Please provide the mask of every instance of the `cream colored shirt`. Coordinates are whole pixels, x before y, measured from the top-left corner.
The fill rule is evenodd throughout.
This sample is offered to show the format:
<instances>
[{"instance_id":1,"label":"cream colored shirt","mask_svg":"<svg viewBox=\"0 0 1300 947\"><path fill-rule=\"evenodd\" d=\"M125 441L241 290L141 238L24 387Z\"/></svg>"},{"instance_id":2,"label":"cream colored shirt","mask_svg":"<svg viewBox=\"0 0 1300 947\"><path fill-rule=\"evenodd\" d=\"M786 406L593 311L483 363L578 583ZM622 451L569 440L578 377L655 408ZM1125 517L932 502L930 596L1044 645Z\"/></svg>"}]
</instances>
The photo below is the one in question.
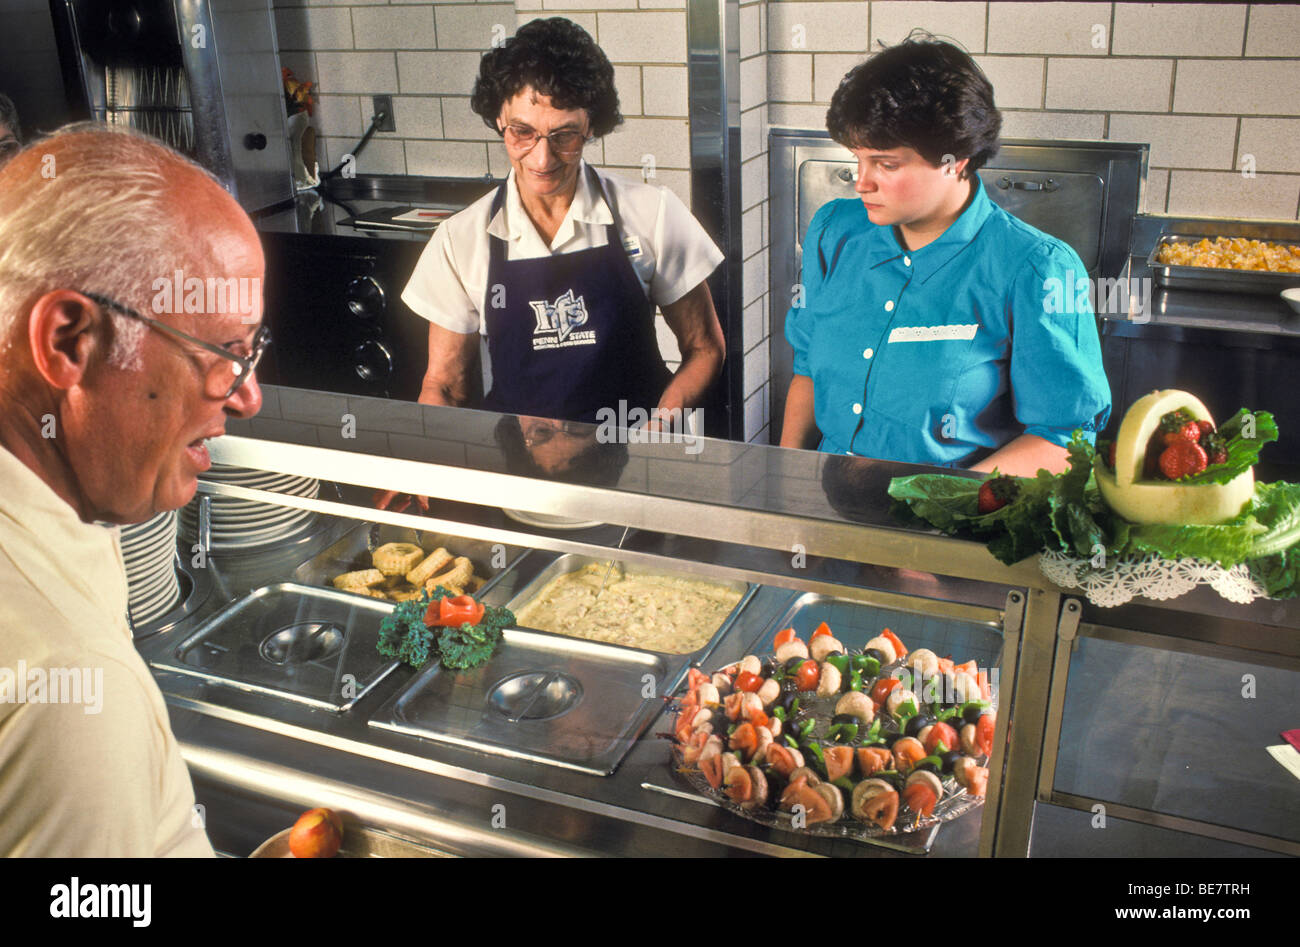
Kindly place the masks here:
<instances>
[{"instance_id":1,"label":"cream colored shirt","mask_svg":"<svg viewBox=\"0 0 1300 947\"><path fill-rule=\"evenodd\" d=\"M509 174L502 208L491 214L496 188L440 225L423 252L401 298L417 314L453 332L486 334L485 317L491 236L505 240L507 260L531 259L606 246L606 226L615 220L608 205L591 180L584 161L581 166L574 198L552 242L547 246L528 217L518 193L513 169ZM665 187L626 179L595 170L619 213L625 252L648 300L661 307L673 304L705 280L723 259L723 255L680 199Z\"/></svg>"},{"instance_id":2,"label":"cream colored shirt","mask_svg":"<svg viewBox=\"0 0 1300 947\"><path fill-rule=\"evenodd\" d=\"M117 529L82 522L74 510L11 453L0 450L0 856L211 856L214 852L195 813L192 784L171 727L161 692L136 649L125 618L128 594Z\"/></svg>"}]
</instances>

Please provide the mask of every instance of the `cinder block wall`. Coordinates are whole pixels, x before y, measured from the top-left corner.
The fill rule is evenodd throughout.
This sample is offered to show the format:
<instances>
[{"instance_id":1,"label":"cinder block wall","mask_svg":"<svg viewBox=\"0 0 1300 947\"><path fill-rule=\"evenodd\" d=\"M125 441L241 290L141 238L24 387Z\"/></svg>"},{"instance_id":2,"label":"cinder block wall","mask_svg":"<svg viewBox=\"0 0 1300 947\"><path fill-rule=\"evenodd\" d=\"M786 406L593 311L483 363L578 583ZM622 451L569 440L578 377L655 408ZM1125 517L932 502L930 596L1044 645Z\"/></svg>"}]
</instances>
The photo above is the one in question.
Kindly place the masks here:
<instances>
[{"instance_id":1,"label":"cinder block wall","mask_svg":"<svg viewBox=\"0 0 1300 947\"><path fill-rule=\"evenodd\" d=\"M519 0L515 3L431 2L406 3L369 0L275 0L276 28L282 64L318 84L319 108L314 122L329 160L336 163L360 139L372 114L372 94L393 94L397 132L377 134L358 158L358 172L447 176L505 175L509 168L500 139L468 107L481 53L531 19L559 15L576 21L595 37L614 64L625 125L587 148L589 162L633 176L650 176L689 202L689 162L686 24L685 0Z\"/></svg>"}]
</instances>

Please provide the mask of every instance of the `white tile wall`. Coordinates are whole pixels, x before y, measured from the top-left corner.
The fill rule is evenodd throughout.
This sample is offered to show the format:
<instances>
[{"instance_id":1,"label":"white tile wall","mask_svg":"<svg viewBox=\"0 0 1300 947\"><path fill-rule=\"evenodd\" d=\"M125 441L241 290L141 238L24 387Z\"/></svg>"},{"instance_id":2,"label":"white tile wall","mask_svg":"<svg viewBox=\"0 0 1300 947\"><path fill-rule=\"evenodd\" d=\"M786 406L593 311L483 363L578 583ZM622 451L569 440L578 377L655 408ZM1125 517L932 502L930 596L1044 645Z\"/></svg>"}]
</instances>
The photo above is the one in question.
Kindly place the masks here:
<instances>
[{"instance_id":1,"label":"white tile wall","mask_svg":"<svg viewBox=\"0 0 1300 947\"><path fill-rule=\"evenodd\" d=\"M624 116L646 114L643 105L643 67L627 65L615 65L615 86L618 93L620 110Z\"/></svg>"},{"instance_id":2,"label":"white tile wall","mask_svg":"<svg viewBox=\"0 0 1300 947\"><path fill-rule=\"evenodd\" d=\"M1170 174L1168 213L1202 216L1296 219L1297 205L1300 201L1300 177L1293 175L1256 174L1252 179L1239 173L1172 170Z\"/></svg>"},{"instance_id":3,"label":"white tile wall","mask_svg":"<svg viewBox=\"0 0 1300 947\"><path fill-rule=\"evenodd\" d=\"M332 157L346 153L365 130L371 113L370 95L393 93L397 132L376 134L358 160L358 170L435 175L504 175L510 167L498 138L468 106L482 53L533 18L561 15L570 18L593 35L614 63L622 110L629 122L605 142L594 142L585 153L591 163L625 169L629 177L642 176L642 155L654 155L657 181L690 202L685 3L681 0L518 0L514 3L436 0L274 0L282 64L293 69L299 79L316 81L320 104L316 124L323 154ZM761 40L765 21L746 13L751 38ZM755 102L764 103L767 91L761 86Z\"/></svg>"},{"instance_id":4,"label":"white tile wall","mask_svg":"<svg viewBox=\"0 0 1300 947\"><path fill-rule=\"evenodd\" d=\"M350 49L354 47L351 11L347 9L314 9L294 8L286 10L276 10L275 17L277 38L282 49L316 50Z\"/></svg>"},{"instance_id":5,"label":"white tile wall","mask_svg":"<svg viewBox=\"0 0 1300 947\"><path fill-rule=\"evenodd\" d=\"M445 141L406 141L406 148L408 163L408 173L416 175L466 177L479 177L488 172L487 146L478 142Z\"/></svg>"},{"instance_id":6,"label":"white tile wall","mask_svg":"<svg viewBox=\"0 0 1300 947\"><path fill-rule=\"evenodd\" d=\"M744 357L743 386L746 396L750 395L759 390L768 378L768 340L764 339L747 352Z\"/></svg>"},{"instance_id":7,"label":"white tile wall","mask_svg":"<svg viewBox=\"0 0 1300 947\"><path fill-rule=\"evenodd\" d=\"M1300 6L1285 4L1252 4L1250 8L1245 51L1245 55L1264 57L1273 56L1295 58L1300 34Z\"/></svg>"},{"instance_id":8,"label":"white tile wall","mask_svg":"<svg viewBox=\"0 0 1300 947\"><path fill-rule=\"evenodd\" d=\"M834 92L845 75L854 67L862 62L865 57L859 54L819 53L813 57L814 65L814 99L818 102L829 103Z\"/></svg>"},{"instance_id":9,"label":"white tile wall","mask_svg":"<svg viewBox=\"0 0 1300 947\"><path fill-rule=\"evenodd\" d=\"M690 169L689 124L683 119L627 118L625 122L604 139L605 160L608 164L623 166L646 166L651 159L655 168Z\"/></svg>"},{"instance_id":10,"label":"white tile wall","mask_svg":"<svg viewBox=\"0 0 1300 947\"><path fill-rule=\"evenodd\" d=\"M1111 51L1115 55L1198 56L1240 56L1248 6L1243 4L1116 3Z\"/></svg>"},{"instance_id":11,"label":"white tile wall","mask_svg":"<svg viewBox=\"0 0 1300 947\"><path fill-rule=\"evenodd\" d=\"M439 51L435 52L398 52L396 56L401 92L410 93L468 95L472 88L478 72L480 53L474 52Z\"/></svg>"},{"instance_id":12,"label":"white tile wall","mask_svg":"<svg viewBox=\"0 0 1300 947\"><path fill-rule=\"evenodd\" d=\"M826 104L816 104L812 105L773 103L768 106L768 119L770 126L801 129L825 129Z\"/></svg>"},{"instance_id":13,"label":"white tile wall","mask_svg":"<svg viewBox=\"0 0 1300 947\"><path fill-rule=\"evenodd\" d=\"M990 2L988 13L988 28L986 52L999 53L1082 55L1106 56L1108 50L1112 7L1110 3L1048 2L1039 3Z\"/></svg>"},{"instance_id":14,"label":"white tile wall","mask_svg":"<svg viewBox=\"0 0 1300 947\"><path fill-rule=\"evenodd\" d=\"M985 46L986 4L981 2L924 2L920 0L907 0L907 2L876 2L871 5L870 46L878 49L878 40L891 46L905 39L913 29L919 28L959 44L969 51L983 50Z\"/></svg>"},{"instance_id":15,"label":"white tile wall","mask_svg":"<svg viewBox=\"0 0 1300 947\"><path fill-rule=\"evenodd\" d=\"M439 46L435 34L435 23L432 7L377 7L352 11L356 49L435 49Z\"/></svg>"},{"instance_id":16,"label":"white tile wall","mask_svg":"<svg viewBox=\"0 0 1300 947\"><path fill-rule=\"evenodd\" d=\"M768 212L770 204L766 187L768 103L786 96L800 96L805 102L812 95L811 53L769 53L769 0L741 0L739 47L743 80L750 88L741 92L742 107L741 116L742 205L746 208L742 215L742 290L741 351L748 353L742 365L742 389L745 396L743 436L749 441L767 442L768 364L766 353L768 349L770 321L767 317Z\"/></svg>"},{"instance_id":17,"label":"white tile wall","mask_svg":"<svg viewBox=\"0 0 1300 947\"><path fill-rule=\"evenodd\" d=\"M1047 59L1039 57L986 55L973 57L992 85L995 91L995 101L999 108L1035 109L1043 107L1044 83Z\"/></svg>"},{"instance_id":18,"label":"white tile wall","mask_svg":"<svg viewBox=\"0 0 1300 947\"><path fill-rule=\"evenodd\" d=\"M401 137L409 139L440 139L444 137L443 107L440 99L434 96L396 96L393 101L394 118ZM371 112L365 112L365 117L367 121Z\"/></svg>"},{"instance_id":19,"label":"white tile wall","mask_svg":"<svg viewBox=\"0 0 1300 947\"><path fill-rule=\"evenodd\" d=\"M500 140L498 133L488 127L480 116L471 109L469 96L444 96L441 100L442 104L441 108L444 131L444 137L449 139L473 141L478 140L496 142Z\"/></svg>"},{"instance_id":20,"label":"white tile wall","mask_svg":"<svg viewBox=\"0 0 1300 947\"><path fill-rule=\"evenodd\" d=\"M744 161L766 151L766 114L769 107L765 105L742 114L741 121L741 158Z\"/></svg>"},{"instance_id":21,"label":"white tile wall","mask_svg":"<svg viewBox=\"0 0 1300 947\"><path fill-rule=\"evenodd\" d=\"M516 25L521 26L534 19L547 18L555 16L562 16L581 26L585 30L594 37L598 37L597 14L593 11L578 11L566 10L562 11L544 10L525 10L517 6L516 19Z\"/></svg>"},{"instance_id":22,"label":"white tile wall","mask_svg":"<svg viewBox=\"0 0 1300 947\"><path fill-rule=\"evenodd\" d=\"M1170 82L1174 65L1171 60L1149 59L1115 59L1060 58L1048 60L1046 103L1047 109L1081 109L1148 112L1168 108Z\"/></svg>"},{"instance_id":23,"label":"white tile wall","mask_svg":"<svg viewBox=\"0 0 1300 947\"><path fill-rule=\"evenodd\" d=\"M864 51L867 43L868 11L866 2L790 2L786 0L772 0L768 7L768 49L775 51Z\"/></svg>"},{"instance_id":24,"label":"white tile wall","mask_svg":"<svg viewBox=\"0 0 1300 947\"><path fill-rule=\"evenodd\" d=\"M739 104L742 111L752 109L767 100L767 78L769 56L761 54L752 57L741 59L739 65Z\"/></svg>"},{"instance_id":25,"label":"white tile wall","mask_svg":"<svg viewBox=\"0 0 1300 947\"><path fill-rule=\"evenodd\" d=\"M360 138L364 131L360 97L339 95L319 95L311 122L319 135L325 136L350 137L355 140Z\"/></svg>"},{"instance_id":26,"label":"white tile wall","mask_svg":"<svg viewBox=\"0 0 1300 947\"><path fill-rule=\"evenodd\" d=\"M1300 119L1242 118L1236 159L1231 166L1239 169L1241 158L1246 155L1254 155L1256 172L1285 172L1300 173Z\"/></svg>"},{"instance_id":27,"label":"white tile wall","mask_svg":"<svg viewBox=\"0 0 1300 947\"><path fill-rule=\"evenodd\" d=\"M1098 112L1089 113L1069 112L1003 110L1002 137L1014 138L1075 139L1091 140L1104 138L1106 114Z\"/></svg>"},{"instance_id":28,"label":"white tile wall","mask_svg":"<svg viewBox=\"0 0 1300 947\"><path fill-rule=\"evenodd\" d=\"M1143 114L1117 114L1111 116L1107 137L1111 140L1148 142L1151 146L1149 161L1151 166L1162 167L1224 169L1233 167L1233 148L1236 136L1237 119L1230 117L1202 117Z\"/></svg>"},{"instance_id":29,"label":"white tile wall","mask_svg":"<svg viewBox=\"0 0 1300 947\"><path fill-rule=\"evenodd\" d=\"M1165 213L1170 172L1166 169L1155 169L1148 172L1143 206L1139 209L1144 213L1153 214L1160 214Z\"/></svg>"},{"instance_id":30,"label":"white tile wall","mask_svg":"<svg viewBox=\"0 0 1300 947\"><path fill-rule=\"evenodd\" d=\"M813 100L813 55L806 53L773 53L767 56L767 88L769 101L805 102ZM759 56L743 62L741 66L742 103L745 99L744 91L751 83L761 90L761 78L757 76L747 76L747 68L757 69L762 67L764 57ZM755 101L752 97L749 102L749 108L761 103L761 98Z\"/></svg>"},{"instance_id":31,"label":"white tile wall","mask_svg":"<svg viewBox=\"0 0 1300 947\"><path fill-rule=\"evenodd\" d=\"M1175 112L1212 112L1247 115L1300 115L1300 63L1296 60L1226 60L1194 59L1179 61L1173 106ZM1300 35L1296 35L1294 48L1300 51Z\"/></svg>"},{"instance_id":32,"label":"white tile wall","mask_svg":"<svg viewBox=\"0 0 1300 947\"><path fill-rule=\"evenodd\" d=\"M686 65L654 66L647 65L641 68L642 81L640 85L644 114L651 116L667 116L686 117L688 113L688 74Z\"/></svg>"},{"instance_id":33,"label":"white tile wall","mask_svg":"<svg viewBox=\"0 0 1300 947\"><path fill-rule=\"evenodd\" d=\"M513 4L486 3L463 5L439 5L434 11L436 21L439 49L461 49L481 52L501 43L515 32L515 13Z\"/></svg>"},{"instance_id":34,"label":"white tile wall","mask_svg":"<svg viewBox=\"0 0 1300 947\"><path fill-rule=\"evenodd\" d=\"M376 52L322 52L315 53L321 93L342 93L371 94L384 91L397 91L397 67L394 53L390 51Z\"/></svg>"},{"instance_id":35,"label":"white tile wall","mask_svg":"<svg viewBox=\"0 0 1300 947\"><path fill-rule=\"evenodd\" d=\"M660 12L601 12L597 14L599 43L612 62L686 63L686 18L682 12Z\"/></svg>"}]
</instances>

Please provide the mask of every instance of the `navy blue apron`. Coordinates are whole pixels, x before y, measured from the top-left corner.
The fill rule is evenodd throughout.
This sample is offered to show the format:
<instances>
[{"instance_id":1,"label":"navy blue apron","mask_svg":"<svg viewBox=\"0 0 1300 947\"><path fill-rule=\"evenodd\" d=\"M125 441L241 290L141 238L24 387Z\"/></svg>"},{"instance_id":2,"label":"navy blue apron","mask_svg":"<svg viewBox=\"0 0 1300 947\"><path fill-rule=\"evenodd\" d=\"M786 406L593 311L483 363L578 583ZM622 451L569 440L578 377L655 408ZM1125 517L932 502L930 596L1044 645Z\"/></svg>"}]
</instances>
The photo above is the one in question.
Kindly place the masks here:
<instances>
[{"instance_id":1,"label":"navy blue apron","mask_svg":"<svg viewBox=\"0 0 1300 947\"><path fill-rule=\"evenodd\" d=\"M527 260L506 260L506 241L491 235L485 321L493 385L483 404L492 411L595 423L597 410L607 407L618 413L620 400L648 412L657 406L671 375L660 355L654 325L654 306L647 297L624 250L618 216L597 175L591 172L615 219L606 228L606 246ZM494 217L504 203L506 181L497 192L490 215Z\"/></svg>"}]
</instances>

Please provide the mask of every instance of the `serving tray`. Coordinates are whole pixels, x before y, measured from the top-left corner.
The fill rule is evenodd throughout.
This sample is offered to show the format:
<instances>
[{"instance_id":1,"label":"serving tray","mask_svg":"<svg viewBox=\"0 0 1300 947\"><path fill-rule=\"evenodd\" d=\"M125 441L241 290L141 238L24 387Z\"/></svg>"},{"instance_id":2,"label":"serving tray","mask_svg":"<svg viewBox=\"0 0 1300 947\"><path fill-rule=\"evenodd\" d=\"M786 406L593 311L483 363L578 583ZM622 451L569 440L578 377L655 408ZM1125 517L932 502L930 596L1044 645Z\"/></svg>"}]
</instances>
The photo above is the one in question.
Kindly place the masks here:
<instances>
[{"instance_id":1,"label":"serving tray","mask_svg":"<svg viewBox=\"0 0 1300 947\"><path fill-rule=\"evenodd\" d=\"M368 721L370 727L600 775L611 774L642 732L663 707L663 700L653 695L667 693L675 684L676 665L661 654L523 629L505 629L499 649L485 665L469 670L447 669L438 664L429 667L390 700Z\"/></svg>"},{"instance_id":2,"label":"serving tray","mask_svg":"<svg viewBox=\"0 0 1300 947\"><path fill-rule=\"evenodd\" d=\"M1254 270L1244 270L1213 267L1198 267L1159 263L1157 257L1163 247L1176 244L1194 244L1204 239L1214 241L1218 235L1196 235L1164 234L1156 241L1146 261L1152 272L1156 284L1165 288L1256 295L1276 295L1286 288L1300 287L1300 273L1288 273ZM1245 238L1269 242L1288 243L1286 239L1268 238Z\"/></svg>"},{"instance_id":3,"label":"serving tray","mask_svg":"<svg viewBox=\"0 0 1300 947\"><path fill-rule=\"evenodd\" d=\"M220 685L273 696L340 713L348 710L394 670L398 663L377 653L379 625L395 604L332 590L286 582L259 588L217 612L188 637L149 660L153 666Z\"/></svg>"},{"instance_id":4,"label":"serving tray","mask_svg":"<svg viewBox=\"0 0 1300 947\"><path fill-rule=\"evenodd\" d=\"M386 543L401 542L419 545L427 554L438 548L445 548L454 556L465 556L473 563L476 574L487 581L474 595L481 599L490 592L492 586L526 554L527 550L520 547L383 524L361 524L350 530L340 539L296 568L292 577L301 584L331 588L333 578L343 573L371 568L373 550ZM349 596L364 598L348 591Z\"/></svg>"},{"instance_id":5,"label":"serving tray","mask_svg":"<svg viewBox=\"0 0 1300 947\"><path fill-rule=\"evenodd\" d=\"M510 599L507 607L517 613L530 602L556 577L594 565L605 568L613 561L613 569L627 575L654 576L685 580L700 580L700 577L684 572L635 564L628 564L608 558L593 557L574 554L564 554L555 558ZM664 654L675 664L680 663L683 671L687 664L699 664L705 661L723 635L729 630L757 587L743 581L710 578L703 580L739 593L740 599L705 644L693 651L684 653L654 652Z\"/></svg>"},{"instance_id":6,"label":"serving tray","mask_svg":"<svg viewBox=\"0 0 1300 947\"><path fill-rule=\"evenodd\" d=\"M999 660L1002 630L997 624L873 606L809 592L796 598L772 624L752 652L763 661L774 657L774 638L781 629L794 628L798 637L807 642L818 625L826 620L836 638L850 651L858 652L885 627L891 628L912 652L920 648L973 660L981 667L994 668ZM737 815L764 826L812 836L879 842L887 847L916 850L898 837L918 834L925 840L919 847L927 851L939 826L981 807L984 800L967 794L952 776L941 776L944 793L931 816L922 818L900 808L899 818L889 830L854 819L849 813L850 794L844 792L845 814L836 822L795 826L793 814L773 808L745 809L719 789L714 789L697 767L682 766L681 747L674 742L670 762L677 780L690 790ZM833 701L827 698L813 706L814 734L824 735L833 712ZM885 733L898 733L897 723L882 711ZM888 677L903 666L901 661L882 669L878 677ZM999 698L995 687L992 703L996 712Z\"/></svg>"}]
</instances>

